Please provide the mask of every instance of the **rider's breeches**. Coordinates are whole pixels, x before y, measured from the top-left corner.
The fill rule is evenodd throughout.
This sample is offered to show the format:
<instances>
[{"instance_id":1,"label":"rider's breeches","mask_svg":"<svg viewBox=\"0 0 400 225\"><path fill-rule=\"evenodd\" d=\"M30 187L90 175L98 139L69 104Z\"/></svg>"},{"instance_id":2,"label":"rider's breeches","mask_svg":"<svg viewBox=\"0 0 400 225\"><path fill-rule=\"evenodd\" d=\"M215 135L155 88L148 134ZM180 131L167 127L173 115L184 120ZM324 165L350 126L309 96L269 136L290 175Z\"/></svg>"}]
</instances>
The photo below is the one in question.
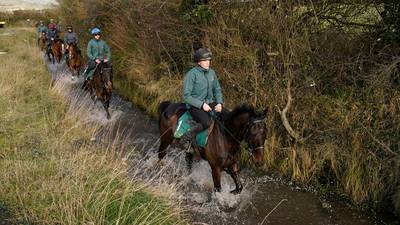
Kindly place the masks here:
<instances>
[{"instance_id":1,"label":"rider's breeches","mask_svg":"<svg viewBox=\"0 0 400 225\"><path fill-rule=\"evenodd\" d=\"M190 113L194 121L201 124L204 130L210 127L212 121L210 116L209 113L205 112L204 110L193 107L190 107L189 109L189 113ZM222 112L220 113L218 117L219 119L224 120L226 119L228 115L228 111L224 108L222 108ZM218 103L210 103L209 106L213 109L217 104Z\"/></svg>"},{"instance_id":2,"label":"rider's breeches","mask_svg":"<svg viewBox=\"0 0 400 225\"><path fill-rule=\"evenodd\" d=\"M96 65L96 62L93 60L89 60L88 63L88 67L87 71L89 71L95 69Z\"/></svg>"},{"instance_id":3,"label":"rider's breeches","mask_svg":"<svg viewBox=\"0 0 400 225\"><path fill-rule=\"evenodd\" d=\"M203 128L203 130L208 128L211 124L211 119L210 115L206 112L204 110L193 107L192 106L189 110L189 112L191 115L194 121L201 124Z\"/></svg>"},{"instance_id":4,"label":"rider's breeches","mask_svg":"<svg viewBox=\"0 0 400 225\"><path fill-rule=\"evenodd\" d=\"M95 60L89 60L88 63L88 71L89 71L96 68L96 64ZM107 67L111 67L111 63L109 60L107 63Z\"/></svg>"}]
</instances>

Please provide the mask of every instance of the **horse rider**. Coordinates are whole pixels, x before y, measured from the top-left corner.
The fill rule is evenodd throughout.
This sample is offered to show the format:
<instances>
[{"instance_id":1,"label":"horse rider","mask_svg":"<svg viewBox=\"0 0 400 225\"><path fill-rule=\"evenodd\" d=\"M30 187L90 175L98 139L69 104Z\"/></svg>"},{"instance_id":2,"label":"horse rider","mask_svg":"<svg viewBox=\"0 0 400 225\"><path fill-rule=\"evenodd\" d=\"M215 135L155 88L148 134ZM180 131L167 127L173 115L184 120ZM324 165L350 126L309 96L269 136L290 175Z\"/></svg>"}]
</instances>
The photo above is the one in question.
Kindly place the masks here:
<instances>
[{"instance_id":1,"label":"horse rider","mask_svg":"<svg viewBox=\"0 0 400 225\"><path fill-rule=\"evenodd\" d=\"M48 25L48 30L58 29L57 25L54 21L54 19L50 19L50 23Z\"/></svg>"},{"instance_id":2,"label":"horse rider","mask_svg":"<svg viewBox=\"0 0 400 225\"><path fill-rule=\"evenodd\" d=\"M102 62L107 63L107 67L111 67L111 53L110 48L108 45L101 37L102 36L101 31L99 28L94 28L91 30L91 34L93 37L89 42L87 48L87 55L89 60L88 63L87 68L84 73L86 80L91 80L93 75L92 69L93 70L94 70L98 64Z\"/></svg>"},{"instance_id":3,"label":"horse rider","mask_svg":"<svg viewBox=\"0 0 400 225\"><path fill-rule=\"evenodd\" d=\"M48 31L46 36L47 40L47 49L50 50L51 46L55 40L59 39L59 36L57 27L54 23L50 23L48 26Z\"/></svg>"},{"instance_id":4,"label":"horse rider","mask_svg":"<svg viewBox=\"0 0 400 225\"><path fill-rule=\"evenodd\" d=\"M216 74L214 70L210 68L210 61L212 57L212 53L206 48L200 48L194 52L194 60L197 65L186 73L183 84L183 95L184 103L186 103L189 108L189 112L196 123L191 128L189 138L193 138L200 132L206 129L208 129L212 121L209 113L213 110L218 113L223 113L223 98L221 90L221 87Z\"/></svg>"},{"instance_id":5,"label":"horse rider","mask_svg":"<svg viewBox=\"0 0 400 225\"><path fill-rule=\"evenodd\" d=\"M39 25L37 29L38 35L38 42L40 38L42 34L43 33L47 33L47 28L44 24L42 20L41 22L40 20Z\"/></svg>"},{"instance_id":6,"label":"horse rider","mask_svg":"<svg viewBox=\"0 0 400 225\"><path fill-rule=\"evenodd\" d=\"M69 47L71 44L75 44L78 47L78 43L78 38L75 32L73 32L73 27L70 25L68 25L67 28L67 33L65 33L64 38L64 43L66 44L65 51L65 55L67 61L68 59ZM78 54L80 54L81 53L79 48L78 48L77 49Z\"/></svg>"}]
</instances>

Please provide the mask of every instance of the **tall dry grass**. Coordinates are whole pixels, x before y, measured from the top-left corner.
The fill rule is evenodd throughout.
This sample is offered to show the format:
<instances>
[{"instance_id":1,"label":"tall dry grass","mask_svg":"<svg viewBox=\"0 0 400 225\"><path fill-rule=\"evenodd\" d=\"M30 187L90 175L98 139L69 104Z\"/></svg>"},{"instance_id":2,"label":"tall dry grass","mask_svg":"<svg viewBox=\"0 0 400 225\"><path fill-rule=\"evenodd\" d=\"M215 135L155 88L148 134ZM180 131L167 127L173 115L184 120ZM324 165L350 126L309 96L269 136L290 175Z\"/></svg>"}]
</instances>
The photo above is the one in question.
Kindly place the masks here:
<instances>
[{"instance_id":1,"label":"tall dry grass","mask_svg":"<svg viewBox=\"0 0 400 225\"><path fill-rule=\"evenodd\" d=\"M12 36L0 35L0 49L7 46L9 53L1 56L0 85L0 202L12 212L8 222L13 223L56 224L186 224L180 218L181 211L176 201L171 204L171 191L165 190L164 195L155 195L148 184L136 179L127 173L132 170L128 160L133 149L129 149L125 135L116 135L111 139L107 139L114 127L104 128L102 124L86 120L90 113L79 95L70 99L63 95L66 90L60 82L53 89L49 89L50 76L44 65L42 55L35 45L35 34L33 30L19 29L3 30ZM93 137L104 139L94 141ZM100 131L105 136L99 136Z\"/></svg>"}]
</instances>

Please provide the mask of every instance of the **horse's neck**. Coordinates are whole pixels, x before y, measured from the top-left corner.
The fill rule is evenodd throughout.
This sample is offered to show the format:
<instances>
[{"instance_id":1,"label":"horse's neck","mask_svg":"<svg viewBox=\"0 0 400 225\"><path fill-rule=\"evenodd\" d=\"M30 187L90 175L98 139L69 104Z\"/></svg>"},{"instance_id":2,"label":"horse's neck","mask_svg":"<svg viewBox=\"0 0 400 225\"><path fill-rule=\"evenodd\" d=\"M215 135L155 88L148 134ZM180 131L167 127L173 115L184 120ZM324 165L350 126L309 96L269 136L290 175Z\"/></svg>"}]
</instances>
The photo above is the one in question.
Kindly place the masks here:
<instances>
[{"instance_id":1,"label":"horse's neck","mask_svg":"<svg viewBox=\"0 0 400 225\"><path fill-rule=\"evenodd\" d=\"M235 118L231 118L230 120L226 122L226 126L233 136L240 141L242 141L244 138L244 130L245 130L249 120L249 114L247 113L240 115Z\"/></svg>"},{"instance_id":2,"label":"horse's neck","mask_svg":"<svg viewBox=\"0 0 400 225\"><path fill-rule=\"evenodd\" d=\"M71 46L69 46L69 56L71 57L75 57L76 53L75 55L76 51L75 53L75 48Z\"/></svg>"}]
</instances>

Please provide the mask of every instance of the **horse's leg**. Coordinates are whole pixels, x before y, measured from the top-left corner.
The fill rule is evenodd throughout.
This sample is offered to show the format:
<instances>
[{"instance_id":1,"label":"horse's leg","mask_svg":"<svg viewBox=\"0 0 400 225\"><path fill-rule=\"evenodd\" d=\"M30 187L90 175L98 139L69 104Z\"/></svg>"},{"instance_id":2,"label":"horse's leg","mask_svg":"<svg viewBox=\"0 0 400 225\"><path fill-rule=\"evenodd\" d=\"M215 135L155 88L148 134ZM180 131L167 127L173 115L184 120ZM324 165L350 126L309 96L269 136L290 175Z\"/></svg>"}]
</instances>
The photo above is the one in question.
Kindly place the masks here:
<instances>
[{"instance_id":1,"label":"horse's leg","mask_svg":"<svg viewBox=\"0 0 400 225\"><path fill-rule=\"evenodd\" d=\"M221 192L221 169L220 167L214 166L215 167L211 167L212 171L212 174L214 186L214 191L219 192Z\"/></svg>"},{"instance_id":2,"label":"horse's leg","mask_svg":"<svg viewBox=\"0 0 400 225\"><path fill-rule=\"evenodd\" d=\"M194 156L192 152L186 152L185 159L188 171L190 173L192 169L193 161Z\"/></svg>"},{"instance_id":3,"label":"horse's leg","mask_svg":"<svg viewBox=\"0 0 400 225\"><path fill-rule=\"evenodd\" d=\"M108 100L104 102L103 101L103 106L106 112L106 116L108 120L111 118L109 111L109 102L111 101Z\"/></svg>"},{"instance_id":4,"label":"horse's leg","mask_svg":"<svg viewBox=\"0 0 400 225\"><path fill-rule=\"evenodd\" d=\"M95 105L99 99L101 95L101 94L98 87L97 88L96 84L91 83L93 84L92 89L93 90L92 94L92 98L94 102Z\"/></svg>"},{"instance_id":5,"label":"horse's leg","mask_svg":"<svg viewBox=\"0 0 400 225\"><path fill-rule=\"evenodd\" d=\"M95 105L97 102L98 98L95 92L96 91L92 91L91 93L91 97Z\"/></svg>"},{"instance_id":6,"label":"horse's leg","mask_svg":"<svg viewBox=\"0 0 400 225\"><path fill-rule=\"evenodd\" d=\"M233 194L237 194L241 193L241 192L243 188L242 184L239 178L238 174L239 168L238 170L238 165L237 163L233 163L228 169L228 171L227 171L234 181L236 188L230 192Z\"/></svg>"},{"instance_id":7,"label":"horse's leg","mask_svg":"<svg viewBox=\"0 0 400 225\"><path fill-rule=\"evenodd\" d=\"M46 52L46 53L48 61L51 62L50 53L47 49Z\"/></svg>"},{"instance_id":8,"label":"horse's leg","mask_svg":"<svg viewBox=\"0 0 400 225\"><path fill-rule=\"evenodd\" d=\"M172 142L174 138L173 139L173 134L170 128L166 128L167 129L160 129L160 135L161 133L160 141L160 145L158 151L158 161L161 162L161 161L165 156L167 152L168 151L166 151L168 147ZM166 130L168 129L168 131Z\"/></svg>"}]
</instances>

